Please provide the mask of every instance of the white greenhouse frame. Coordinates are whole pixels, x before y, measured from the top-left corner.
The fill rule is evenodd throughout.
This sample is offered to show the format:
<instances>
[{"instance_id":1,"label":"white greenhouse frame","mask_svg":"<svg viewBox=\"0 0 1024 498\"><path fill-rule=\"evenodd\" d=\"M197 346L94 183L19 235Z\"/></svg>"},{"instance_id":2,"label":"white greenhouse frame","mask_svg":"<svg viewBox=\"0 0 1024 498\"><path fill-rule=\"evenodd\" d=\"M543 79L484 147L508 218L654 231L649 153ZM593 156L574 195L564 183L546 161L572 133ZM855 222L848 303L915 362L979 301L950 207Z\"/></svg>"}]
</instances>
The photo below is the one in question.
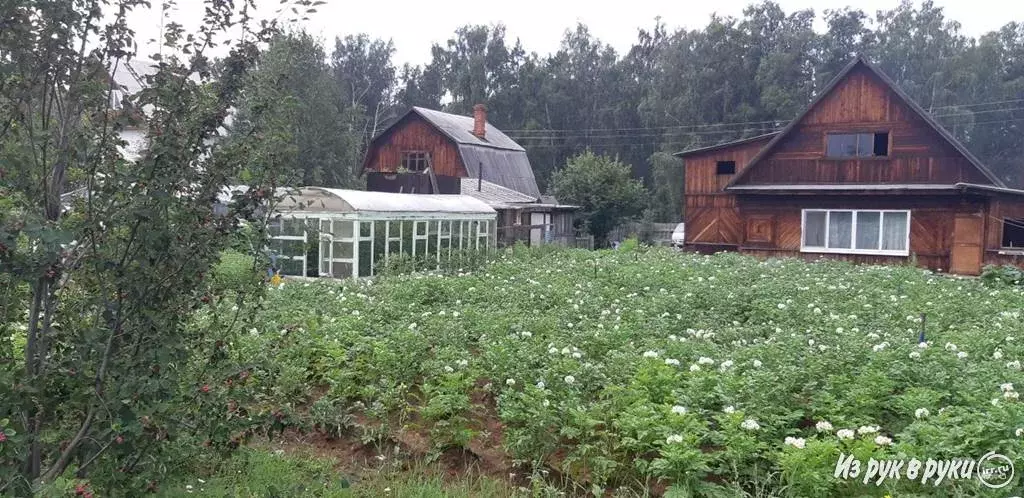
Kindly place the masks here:
<instances>
[{"instance_id":1,"label":"white greenhouse frame","mask_svg":"<svg viewBox=\"0 0 1024 498\"><path fill-rule=\"evenodd\" d=\"M280 231L269 236L272 241L302 241L304 248L311 237L304 224L315 221L320 235L317 264L319 277L346 278L373 276L379 263L387 264L392 254L406 254L417 257L433 255L439 265L443 257L450 260L454 249L488 251L495 247L497 212L483 201L464 195L436 195L372 192L314 187L304 187L291 191L275 210L281 219ZM302 261L302 276L308 275L309 263L304 250L302 254L278 254L279 261ZM289 223L303 223L302 236L284 228ZM368 245L369 260L359 258ZM377 252L382 252L383 261L378 261ZM383 251L378 251L378 243L383 245Z\"/></svg>"}]
</instances>

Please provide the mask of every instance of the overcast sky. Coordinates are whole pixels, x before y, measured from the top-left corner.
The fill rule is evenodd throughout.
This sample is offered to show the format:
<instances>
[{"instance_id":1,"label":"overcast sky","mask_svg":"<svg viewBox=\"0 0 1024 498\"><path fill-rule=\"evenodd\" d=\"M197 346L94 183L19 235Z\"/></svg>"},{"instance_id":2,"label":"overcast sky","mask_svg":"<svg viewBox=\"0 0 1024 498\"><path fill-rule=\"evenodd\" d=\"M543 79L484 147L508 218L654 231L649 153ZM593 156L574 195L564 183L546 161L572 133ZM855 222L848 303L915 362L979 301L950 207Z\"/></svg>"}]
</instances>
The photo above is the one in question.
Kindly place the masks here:
<instances>
[{"instance_id":1,"label":"overcast sky","mask_svg":"<svg viewBox=\"0 0 1024 498\"><path fill-rule=\"evenodd\" d=\"M506 24L509 40L520 39L526 49L543 55L556 50L565 30L580 21L588 25L592 33L623 54L635 40L638 28L650 28L658 15L672 29L679 27L693 29L703 27L714 12L724 16L740 16L750 0L635 0L619 1L597 0L447 0L439 2L416 0L369 1L363 0L328 0L304 25L308 31L328 41L328 53L335 37L364 32L374 37L393 40L396 48L395 62L419 64L429 61L431 44L445 42L457 27L467 24ZM935 0L935 4L944 7L946 17L960 22L964 34L975 36L998 28L1010 21L1024 21L1024 0ZM890 10L898 5L898 0L777 0L787 13L811 7L820 16L823 10L855 5L872 16L878 10ZM140 43L159 34L159 13L139 11L129 21L139 34ZM197 21L202 13L201 0L179 0L178 12L172 17L188 26ZM257 0L263 17L272 17L280 4L279 0ZM140 55L153 50L140 50Z\"/></svg>"}]
</instances>

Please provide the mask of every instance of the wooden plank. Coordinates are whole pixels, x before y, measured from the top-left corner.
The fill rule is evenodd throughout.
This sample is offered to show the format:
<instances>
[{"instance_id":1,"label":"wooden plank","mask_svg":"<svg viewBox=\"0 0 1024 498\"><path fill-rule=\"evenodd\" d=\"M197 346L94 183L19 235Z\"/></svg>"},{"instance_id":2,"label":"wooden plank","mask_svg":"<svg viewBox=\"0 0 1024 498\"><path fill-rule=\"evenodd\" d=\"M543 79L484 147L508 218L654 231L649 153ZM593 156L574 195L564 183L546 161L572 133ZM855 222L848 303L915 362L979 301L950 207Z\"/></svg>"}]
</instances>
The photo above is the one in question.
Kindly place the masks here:
<instances>
[{"instance_id":1,"label":"wooden plank","mask_svg":"<svg viewBox=\"0 0 1024 498\"><path fill-rule=\"evenodd\" d=\"M983 257L982 244L984 221L983 214L979 213L971 214L956 214L954 224L952 251L950 259L950 271L957 274L976 275L980 273Z\"/></svg>"}]
</instances>

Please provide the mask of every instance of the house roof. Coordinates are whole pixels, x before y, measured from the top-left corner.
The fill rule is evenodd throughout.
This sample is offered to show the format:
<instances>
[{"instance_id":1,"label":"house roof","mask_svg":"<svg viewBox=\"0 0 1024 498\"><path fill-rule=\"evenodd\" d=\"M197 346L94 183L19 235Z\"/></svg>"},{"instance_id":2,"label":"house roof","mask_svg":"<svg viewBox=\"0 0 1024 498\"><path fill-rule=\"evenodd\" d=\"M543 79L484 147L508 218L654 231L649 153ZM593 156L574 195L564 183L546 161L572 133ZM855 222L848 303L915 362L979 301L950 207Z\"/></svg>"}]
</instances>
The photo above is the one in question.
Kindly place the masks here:
<instances>
[{"instance_id":1,"label":"house roof","mask_svg":"<svg viewBox=\"0 0 1024 498\"><path fill-rule=\"evenodd\" d=\"M374 144L388 135L390 131L403 122L411 115L417 115L450 139L456 146L463 163L470 178L480 178L535 198L540 197L540 191L525 149L490 123L486 123L484 139L476 137L472 132L474 125L474 117L452 114L420 107L412 107L409 111L373 139L367 154L367 161L372 153Z\"/></svg>"},{"instance_id":2,"label":"house roof","mask_svg":"<svg viewBox=\"0 0 1024 498\"><path fill-rule=\"evenodd\" d=\"M829 94L844 80L849 73L859 66L867 68L904 101L926 124L943 138L960 153L989 180L997 187L1007 187L1003 182L947 130L882 71L860 54L845 66L833 79L812 101L801 114L791 121L742 168L728 184L727 188L733 186L747 174L751 168L763 159L780 142Z\"/></svg>"},{"instance_id":3,"label":"house roof","mask_svg":"<svg viewBox=\"0 0 1024 498\"><path fill-rule=\"evenodd\" d=\"M420 107L412 107L410 112L415 112L437 128L458 144L469 145L516 151L526 151L521 146L498 129L489 123L486 123L485 134L483 140L472 133L474 126L474 118L470 116L457 115Z\"/></svg>"},{"instance_id":4,"label":"house roof","mask_svg":"<svg viewBox=\"0 0 1024 498\"><path fill-rule=\"evenodd\" d=\"M672 154L677 157L685 157L695 154L709 152L725 148L754 142L770 138L781 133L778 131L768 133L759 135L712 145L693 148Z\"/></svg>"},{"instance_id":5,"label":"house roof","mask_svg":"<svg viewBox=\"0 0 1024 498\"><path fill-rule=\"evenodd\" d=\"M1020 189L1001 187L990 185L985 185L962 182L955 184L955 187L966 192L976 192L1002 194L1024 196L1024 190Z\"/></svg>"},{"instance_id":6,"label":"house roof","mask_svg":"<svg viewBox=\"0 0 1024 498\"><path fill-rule=\"evenodd\" d=\"M491 182L474 178L461 178L460 193L466 195L482 200L492 205L520 204L537 202L538 199Z\"/></svg>"},{"instance_id":7,"label":"house roof","mask_svg":"<svg viewBox=\"0 0 1024 498\"><path fill-rule=\"evenodd\" d=\"M475 146L467 144L457 144L459 152L470 178L481 178L532 197L540 197L540 191L527 155L525 151L518 151Z\"/></svg>"}]
</instances>

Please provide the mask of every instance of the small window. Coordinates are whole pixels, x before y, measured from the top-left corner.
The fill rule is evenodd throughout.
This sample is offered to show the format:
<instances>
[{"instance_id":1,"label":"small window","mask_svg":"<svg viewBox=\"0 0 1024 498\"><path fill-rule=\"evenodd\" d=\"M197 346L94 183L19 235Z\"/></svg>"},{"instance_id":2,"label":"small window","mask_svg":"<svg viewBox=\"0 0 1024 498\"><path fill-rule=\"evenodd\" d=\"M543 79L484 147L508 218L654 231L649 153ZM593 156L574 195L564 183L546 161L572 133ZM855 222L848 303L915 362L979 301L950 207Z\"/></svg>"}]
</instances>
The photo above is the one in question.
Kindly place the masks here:
<instances>
[{"instance_id":1,"label":"small window","mask_svg":"<svg viewBox=\"0 0 1024 498\"><path fill-rule=\"evenodd\" d=\"M1002 247L1009 248L1024 248L1024 218L1015 219L1007 218L1003 222L1003 226Z\"/></svg>"},{"instance_id":2,"label":"small window","mask_svg":"<svg viewBox=\"0 0 1024 498\"><path fill-rule=\"evenodd\" d=\"M876 133L844 133L826 134L826 156L834 158L857 157L883 157L888 156L889 142L889 132L880 132Z\"/></svg>"},{"instance_id":3,"label":"small window","mask_svg":"<svg viewBox=\"0 0 1024 498\"><path fill-rule=\"evenodd\" d=\"M429 165L430 157L428 152L420 151L414 151L410 152L404 152L402 156L402 168L409 171L419 172L420 171L425 171Z\"/></svg>"},{"instance_id":4,"label":"small window","mask_svg":"<svg viewBox=\"0 0 1024 498\"><path fill-rule=\"evenodd\" d=\"M718 161L716 164L716 175L730 175L735 174L736 170L736 161Z\"/></svg>"},{"instance_id":5,"label":"small window","mask_svg":"<svg viewBox=\"0 0 1024 498\"><path fill-rule=\"evenodd\" d=\"M888 156L889 140L889 133L887 132L874 133L874 146L873 155L877 157L883 157Z\"/></svg>"}]
</instances>

